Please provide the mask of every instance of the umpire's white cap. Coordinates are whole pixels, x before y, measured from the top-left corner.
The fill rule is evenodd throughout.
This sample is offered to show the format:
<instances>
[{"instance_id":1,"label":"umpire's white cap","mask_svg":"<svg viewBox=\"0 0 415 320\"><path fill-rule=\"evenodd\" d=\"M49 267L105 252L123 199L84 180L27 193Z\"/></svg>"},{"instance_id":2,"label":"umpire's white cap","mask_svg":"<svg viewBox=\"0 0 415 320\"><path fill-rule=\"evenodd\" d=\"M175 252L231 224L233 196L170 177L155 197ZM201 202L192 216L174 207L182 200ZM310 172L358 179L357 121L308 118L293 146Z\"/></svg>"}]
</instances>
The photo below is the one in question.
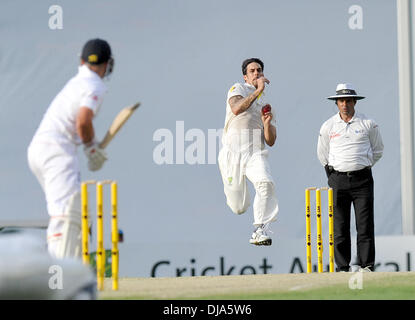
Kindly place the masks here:
<instances>
[{"instance_id":1,"label":"umpire's white cap","mask_svg":"<svg viewBox=\"0 0 415 320\"><path fill-rule=\"evenodd\" d=\"M366 98L357 94L352 84L348 83L341 83L337 85L336 90L336 95L328 97L327 99L334 100L336 100L340 98L348 98L350 97L359 100Z\"/></svg>"}]
</instances>

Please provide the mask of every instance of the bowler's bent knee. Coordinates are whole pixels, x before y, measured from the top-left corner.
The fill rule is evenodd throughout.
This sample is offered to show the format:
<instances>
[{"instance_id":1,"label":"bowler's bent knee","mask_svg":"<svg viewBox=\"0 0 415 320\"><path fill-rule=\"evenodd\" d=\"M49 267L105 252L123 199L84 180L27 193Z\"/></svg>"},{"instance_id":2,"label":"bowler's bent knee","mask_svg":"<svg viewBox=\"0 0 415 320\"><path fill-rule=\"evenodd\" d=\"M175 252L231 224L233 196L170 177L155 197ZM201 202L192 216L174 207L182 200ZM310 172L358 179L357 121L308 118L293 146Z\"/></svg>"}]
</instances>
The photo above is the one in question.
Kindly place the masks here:
<instances>
[{"instance_id":1,"label":"bowler's bent knee","mask_svg":"<svg viewBox=\"0 0 415 320\"><path fill-rule=\"evenodd\" d=\"M238 202L233 202L233 203L228 200L227 203L227 204L229 207L234 213L239 215L245 213L249 207L250 203L243 203L242 201Z\"/></svg>"}]
</instances>

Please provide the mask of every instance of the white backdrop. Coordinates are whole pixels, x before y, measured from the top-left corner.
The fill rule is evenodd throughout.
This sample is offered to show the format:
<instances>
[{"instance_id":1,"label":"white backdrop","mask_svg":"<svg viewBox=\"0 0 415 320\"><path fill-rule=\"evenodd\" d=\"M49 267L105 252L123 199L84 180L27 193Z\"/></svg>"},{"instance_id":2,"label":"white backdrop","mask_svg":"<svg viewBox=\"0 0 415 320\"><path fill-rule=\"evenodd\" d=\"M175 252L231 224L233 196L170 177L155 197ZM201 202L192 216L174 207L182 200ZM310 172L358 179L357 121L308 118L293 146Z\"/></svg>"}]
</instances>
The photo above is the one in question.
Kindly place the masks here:
<instances>
[{"instance_id":1,"label":"white backdrop","mask_svg":"<svg viewBox=\"0 0 415 320\"><path fill-rule=\"evenodd\" d=\"M108 83L109 89L100 113L95 121L97 136L102 137L114 117L122 107L141 101L142 105L108 148L109 160L99 173L88 173L84 156L80 149L83 179L116 179L119 184L119 223L125 234L122 256L132 260L121 268L125 273L132 275L138 270L144 248L151 250L155 260L163 258L166 243L182 243L196 251L215 257L217 245L229 252L230 248L244 257L246 252L255 255L263 249L249 247L248 240L252 230L252 208L242 216L235 216L226 205L217 163L208 164L208 156L217 159L215 154L205 154L206 164L177 163L158 165L152 155L159 144L153 136L159 129L167 129L174 138L174 152L182 152L178 146L182 145L185 150L197 141L195 137L183 138L192 128L203 135L207 146L209 130L220 130L224 124L226 94L233 82L242 81L240 66L245 57L260 57L265 63L265 74L271 81L266 92L276 112L278 141L270 151L270 162L280 206L278 220L274 225L274 245L269 250L275 268L284 270L277 255L279 244L289 238L302 238L304 234L304 187L326 185L325 173L316 156L318 131L322 123L337 111L334 103L326 99L340 82L351 82L366 99L357 104L357 110L375 119L380 126L385 146L384 156L374 168L375 188L375 226L377 235L401 235L400 173L396 28L395 1L377 0L332 1L328 0L265 1L200 1L183 0L137 1L14 1L0 2L0 143L2 150L0 160L0 198L2 219L44 219L47 215L43 192L27 166L26 149L49 103L70 77L76 74L80 49L88 39L98 37L108 40L112 46L116 62L113 75ZM168 245L170 258L183 255L184 246ZM55 11L49 12L51 5L58 5L62 11L61 29L50 28L59 25ZM177 122L183 125L183 137L176 129ZM362 10L353 12L356 5Z\"/></svg>"}]
</instances>

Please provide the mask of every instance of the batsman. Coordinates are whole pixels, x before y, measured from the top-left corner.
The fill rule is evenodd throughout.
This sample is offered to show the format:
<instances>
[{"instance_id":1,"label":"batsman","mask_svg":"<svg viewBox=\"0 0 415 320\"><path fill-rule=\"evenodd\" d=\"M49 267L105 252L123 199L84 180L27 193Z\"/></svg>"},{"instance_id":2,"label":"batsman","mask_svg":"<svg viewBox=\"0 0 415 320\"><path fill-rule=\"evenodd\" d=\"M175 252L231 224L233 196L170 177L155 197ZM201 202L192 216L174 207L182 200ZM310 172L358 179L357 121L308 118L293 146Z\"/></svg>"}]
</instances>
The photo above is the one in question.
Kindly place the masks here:
<instances>
[{"instance_id":1,"label":"batsman","mask_svg":"<svg viewBox=\"0 0 415 320\"><path fill-rule=\"evenodd\" d=\"M103 79L112 73L114 62L110 46L104 39L91 39L83 46L78 73L70 79L52 101L33 137L28 149L28 165L40 184L45 194L47 209L50 218L47 230L48 253L57 258L72 257L81 257L81 228L80 169L77 154L77 148L81 145L88 160L88 170L95 171L100 170L107 159L107 155L104 149L100 147L95 136L93 120L99 111L107 88Z\"/></svg>"},{"instance_id":2,"label":"batsman","mask_svg":"<svg viewBox=\"0 0 415 320\"><path fill-rule=\"evenodd\" d=\"M273 146L277 138L274 114L270 105L266 103L264 90L266 85L270 83L263 73L264 65L259 58L251 58L242 62L242 70L245 83L235 83L230 89L227 96L225 125L222 138L223 147L218 156L218 161L228 205L234 213L239 214L245 213L250 205L250 198L247 183L247 179L251 181L255 189L256 193L253 205L254 219L254 230L249 243L256 245L272 245L272 240L268 234L270 223L276 220L278 212L278 203L275 191L275 184L271 174L268 159L268 152L265 147L265 143L269 146Z\"/></svg>"}]
</instances>

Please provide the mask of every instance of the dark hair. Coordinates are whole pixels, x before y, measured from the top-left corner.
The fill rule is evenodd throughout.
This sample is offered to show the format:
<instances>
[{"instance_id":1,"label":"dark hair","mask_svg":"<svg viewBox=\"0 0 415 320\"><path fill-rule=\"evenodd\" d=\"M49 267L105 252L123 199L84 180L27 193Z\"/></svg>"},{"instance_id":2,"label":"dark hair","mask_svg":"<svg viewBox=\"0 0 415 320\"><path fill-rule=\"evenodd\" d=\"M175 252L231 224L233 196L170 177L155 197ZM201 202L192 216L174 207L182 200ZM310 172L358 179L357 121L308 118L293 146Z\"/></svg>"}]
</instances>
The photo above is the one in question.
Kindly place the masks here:
<instances>
[{"instance_id":1,"label":"dark hair","mask_svg":"<svg viewBox=\"0 0 415 320\"><path fill-rule=\"evenodd\" d=\"M261 67L263 71L264 69L264 64L260 59L256 58L250 58L245 60L244 60L242 64L242 74L245 75L246 75L247 71L247 67L250 63L255 62L259 64Z\"/></svg>"}]
</instances>

